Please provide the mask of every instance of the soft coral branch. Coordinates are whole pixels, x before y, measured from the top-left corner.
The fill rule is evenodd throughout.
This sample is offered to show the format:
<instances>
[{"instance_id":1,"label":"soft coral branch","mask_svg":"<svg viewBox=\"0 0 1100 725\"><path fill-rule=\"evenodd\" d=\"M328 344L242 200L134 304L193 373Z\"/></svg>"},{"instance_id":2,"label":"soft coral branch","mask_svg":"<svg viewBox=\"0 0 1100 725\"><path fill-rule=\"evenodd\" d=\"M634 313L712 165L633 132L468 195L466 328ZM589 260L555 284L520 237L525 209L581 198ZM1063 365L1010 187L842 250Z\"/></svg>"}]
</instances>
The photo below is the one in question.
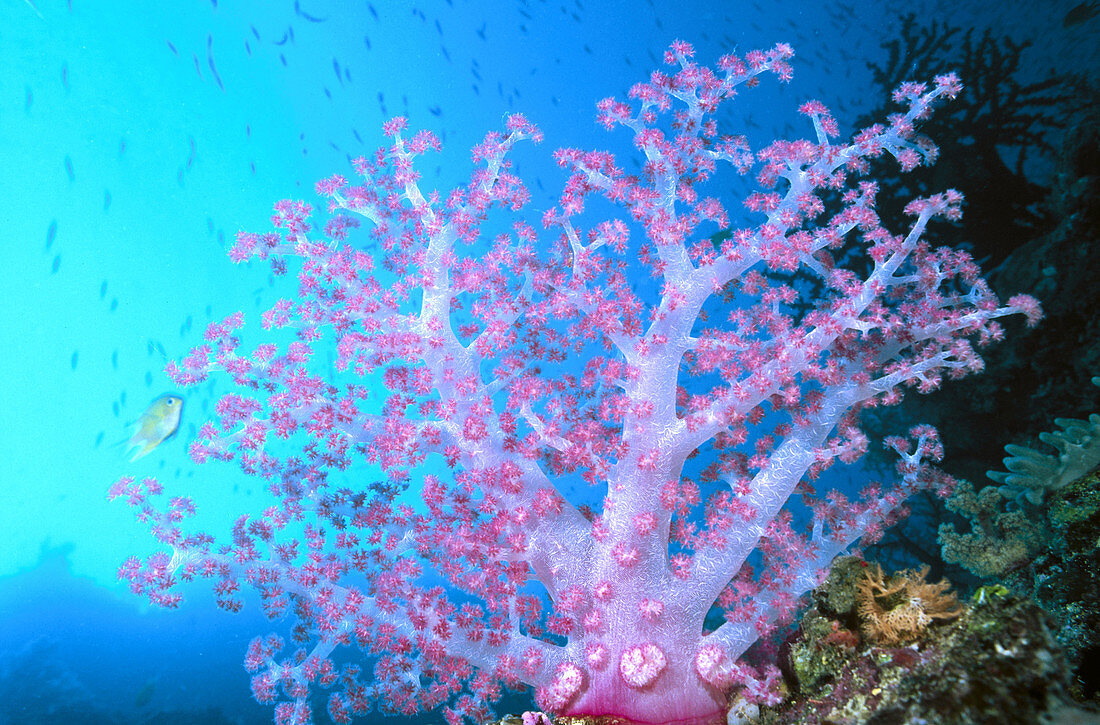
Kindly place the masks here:
<instances>
[{"instance_id":1,"label":"soft coral branch","mask_svg":"<svg viewBox=\"0 0 1100 725\"><path fill-rule=\"evenodd\" d=\"M903 111L839 144L836 121L821 102L802 104L814 139L778 140L754 153L743 136L720 134L716 111L768 71L788 80L790 47L721 58L715 70L696 64L691 46L677 41L665 56L670 69L631 89L631 103L608 99L598 104L600 123L632 133L642 172L605 151L559 150L554 157L567 174L558 206L544 213L540 232L522 214L529 196L510 166L515 145L540 134L519 115L474 148L470 181L445 195L423 190L417 161L440 143L397 118L385 124L386 146L353 163L361 184L334 175L316 186L328 202L328 221L318 228L307 203L279 202L270 234L239 234L231 257L269 261L278 275L297 257L297 296L278 302L260 319L268 335L284 329L296 338L284 348L268 341L246 353L240 314L210 326L201 345L168 371L183 386L225 373L240 389L223 397L191 449L195 459L231 460L267 482L272 504L260 514L239 516L226 545L182 528L194 507L182 496L159 505L160 484L123 479L113 489L172 551L127 561L119 572L139 594L174 607L178 580L210 579L223 609L238 610L243 586L257 590L269 617L295 617L293 651L271 636L254 640L247 659L257 700L276 704L277 722L308 722L311 687L334 687L327 711L339 723L372 709L408 714L449 704L448 722L484 717L503 688L529 684L543 708L566 714L618 716L628 722L710 725L723 720L731 692L764 702L775 701L776 671L754 672L736 659L793 608L833 557L903 515L905 498L921 488L950 486L925 463L941 455L935 432L918 426L909 442L891 440L902 460L895 485L870 487L857 501L813 487L829 465L857 461L870 443L859 427L859 411L981 369L977 347L1000 338L999 317L1019 312L1036 322L1039 306L1025 295L1000 306L965 253L930 247L925 230L934 217L958 218L961 198L951 191L909 203L913 225L900 237L881 227L868 160L889 152L904 170L935 160L936 148L916 131L938 101L961 90L953 75L898 89ZM755 172L757 189L743 200L748 219L735 229L717 177ZM356 645L374 668L335 667L334 652ZM860 274L842 267L833 254L842 246L865 258ZM717 603L728 621L712 633L702 631L707 612ZM796 496L814 516L803 526L788 505ZM322 350L334 352L335 375L314 359ZM573 496L579 484L596 487L594 496ZM696 475L687 461L708 456ZM361 480L365 466L384 480Z\"/></svg>"}]
</instances>

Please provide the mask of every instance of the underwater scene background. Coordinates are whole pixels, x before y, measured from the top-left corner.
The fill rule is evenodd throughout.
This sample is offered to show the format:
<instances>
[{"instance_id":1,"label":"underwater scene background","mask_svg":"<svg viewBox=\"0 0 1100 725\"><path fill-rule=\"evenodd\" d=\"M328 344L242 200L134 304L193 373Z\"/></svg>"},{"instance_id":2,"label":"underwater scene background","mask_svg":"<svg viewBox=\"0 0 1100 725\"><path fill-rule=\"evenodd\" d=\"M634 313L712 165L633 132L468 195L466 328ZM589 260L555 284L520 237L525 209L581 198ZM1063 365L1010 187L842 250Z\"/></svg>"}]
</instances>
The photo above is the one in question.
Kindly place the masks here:
<instances>
[{"instance_id":1,"label":"underwater scene background","mask_svg":"<svg viewBox=\"0 0 1100 725\"><path fill-rule=\"evenodd\" d=\"M226 388L214 382L178 392L163 371L201 341L206 325L242 309L250 326L281 296L294 295L294 280L273 278L265 264L235 265L225 253L238 231L267 232L273 203L286 197L316 202L312 186L383 143L382 124L398 114L437 134L444 145L425 174L426 185L446 190L469 174L469 149L509 113L523 112L546 135L539 152L525 151L516 162L537 210L553 206L564 177L548 153L559 146L602 148L618 142L594 122L596 101L646 78L672 40L690 41L705 64L725 53L789 42L796 51L792 84L764 83L739 110L752 145L807 132L790 109L812 97L832 108L844 137L870 117L881 117L894 84L955 69L965 85L959 105L934 121L943 159L917 184L958 187L969 200L963 223L941 231L940 241L970 249L1002 297L1024 291L1041 299L1048 319L1034 333L1009 324L1012 340L990 350L987 374L867 424L882 433L927 420L942 428L946 471L985 487L985 470L1001 468L1004 444L1037 445L1056 417L1085 418L1100 407L1090 376L1100 375L1096 285L1099 153L1095 77L1100 64L1100 5L1067 1L782 2L727 0L277 0L129 3L88 0L0 0L0 290L0 723L270 723L271 709L252 700L242 662L250 639L272 628L254 605L233 616L220 611L202 585L187 589L179 610L152 609L117 580L122 560L158 550L127 505L107 502L106 491L121 475L156 475L170 493L201 501L196 526L225 535L240 512L265 508L263 484L227 464L193 464L186 449ZM946 577L963 598L990 584L1037 589L1035 567L1056 537L999 531L1020 548L1011 562L989 560L989 539L959 543L945 557L936 529L947 522L967 532L964 513L927 499L914 503L914 515L864 555L890 571L929 565L929 581ZM1073 599L1084 613L1071 622L1075 700L1096 702L1097 683L1081 672L1097 667L1094 579L1044 600L1052 610ZM182 395L179 423L155 431L146 455L132 461L134 427L152 403L169 393ZM854 491L885 465L873 456L843 474ZM502 701L500 713L534 709L529 693ZM910 198L915 190L883 178L880 184ZM393 722L440 722L433 714Z\"/></svg>"}]
</instances>

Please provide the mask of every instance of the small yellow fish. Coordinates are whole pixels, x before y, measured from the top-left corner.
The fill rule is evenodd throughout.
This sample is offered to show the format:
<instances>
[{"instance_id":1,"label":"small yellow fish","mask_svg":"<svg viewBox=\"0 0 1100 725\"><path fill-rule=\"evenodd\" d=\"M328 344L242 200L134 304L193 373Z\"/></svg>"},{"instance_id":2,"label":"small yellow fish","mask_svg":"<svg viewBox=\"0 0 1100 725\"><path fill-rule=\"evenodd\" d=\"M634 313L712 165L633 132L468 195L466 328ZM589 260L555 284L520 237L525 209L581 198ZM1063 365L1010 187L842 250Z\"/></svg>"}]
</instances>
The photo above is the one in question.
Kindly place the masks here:
<instances>
[{"instance_id":1,"label":"small yellow fish","mask_svg":"<svg viewBox=\"0 0 1100 725\"><path fill-rule=\"evenodd\" d=\"M183 398L174 394L167 394L159 397L151 403L134 425L134 432L128 443L128 448L138 448L131 459L131 462L138 460L149 453L176 432L180 423L183 404Z\"/></svg>"}]
</instances>

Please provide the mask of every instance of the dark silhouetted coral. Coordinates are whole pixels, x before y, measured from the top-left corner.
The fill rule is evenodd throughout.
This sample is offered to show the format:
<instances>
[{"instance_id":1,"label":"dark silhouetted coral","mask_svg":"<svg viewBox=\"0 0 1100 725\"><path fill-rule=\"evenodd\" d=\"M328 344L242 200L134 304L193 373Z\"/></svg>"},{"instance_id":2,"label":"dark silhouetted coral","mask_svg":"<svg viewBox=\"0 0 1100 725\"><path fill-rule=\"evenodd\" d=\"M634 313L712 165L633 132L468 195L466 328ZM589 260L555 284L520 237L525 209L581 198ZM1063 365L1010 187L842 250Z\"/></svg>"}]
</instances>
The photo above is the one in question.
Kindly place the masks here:
<instances>
[{"instance_id":1,"label":"dark silhouetted coral","mask_svg":"<svg viewBox=\"0 0 1100 725\"><path fill-rule=\"evenodd\" d=\"M881 210L886 218L904 219L900 206L892 207L893 191L906 192L901 196L925 195L947 183L967 197L963 219L954 231L942 232L945 242L970 247L976 259L999 263L1012 250L1053 227L1050 211L1041 205L1049 192L1048 179L1039 177L1034 167L1047 168L1057 149L1057 132L1068 127L1076 113L1086 105L1082 97L1082 81L1069 74L1053 75L1031 83L1023 81L1023 53L1031 44L997 36L989 29L961 28L937 19L923 24L915 13L903 17L901 35L884 44L889 56L885 65L869 64L877 85L891 89L902 83L953 71L961 77L965 90L946 112L924 125L923 132L936 139L942 152L936 164L902 178L894 173L884 179Z\"/></svg>"}]
</instances>

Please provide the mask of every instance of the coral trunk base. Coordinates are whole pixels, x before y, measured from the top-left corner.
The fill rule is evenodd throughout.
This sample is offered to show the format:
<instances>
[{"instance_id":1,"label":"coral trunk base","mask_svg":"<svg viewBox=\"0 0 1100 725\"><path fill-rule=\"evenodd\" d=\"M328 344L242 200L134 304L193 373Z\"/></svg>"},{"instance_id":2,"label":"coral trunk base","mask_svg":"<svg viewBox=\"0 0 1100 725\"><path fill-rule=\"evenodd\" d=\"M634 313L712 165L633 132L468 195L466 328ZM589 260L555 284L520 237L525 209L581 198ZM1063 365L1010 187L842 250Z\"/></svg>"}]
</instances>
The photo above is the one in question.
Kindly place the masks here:
<instances>
[{"instance_id":1,"label":"coral trunk base","mask_svg":"<svg viewBox=\"0 0 1100 725\"><path fill-rule=\"evenodd\" d=\"M613 686L588 691L565 712L570 716L578 718L577 722L595 725L724 725L726 721L726 709L723 698L712 689L701 684L692 672L679 673L674 671L665 673L664 681L655 683L652 687L636 690L622 684L621 680L612 680Z\"/></svg>"},{"instance_id":2,"label":"coral trunk base","mask_svg":"<svg viewBox=\"0 0 1100 725\"><path fill-rule=\"evenodd\" d=\"M554 719L555 725L724 725L727 721L725 712L715 711L711 715L671 720L661 718L653 719L635 719L612 715L593 716L579 715L562 716Z\"/></svg>"}]
</instances>

